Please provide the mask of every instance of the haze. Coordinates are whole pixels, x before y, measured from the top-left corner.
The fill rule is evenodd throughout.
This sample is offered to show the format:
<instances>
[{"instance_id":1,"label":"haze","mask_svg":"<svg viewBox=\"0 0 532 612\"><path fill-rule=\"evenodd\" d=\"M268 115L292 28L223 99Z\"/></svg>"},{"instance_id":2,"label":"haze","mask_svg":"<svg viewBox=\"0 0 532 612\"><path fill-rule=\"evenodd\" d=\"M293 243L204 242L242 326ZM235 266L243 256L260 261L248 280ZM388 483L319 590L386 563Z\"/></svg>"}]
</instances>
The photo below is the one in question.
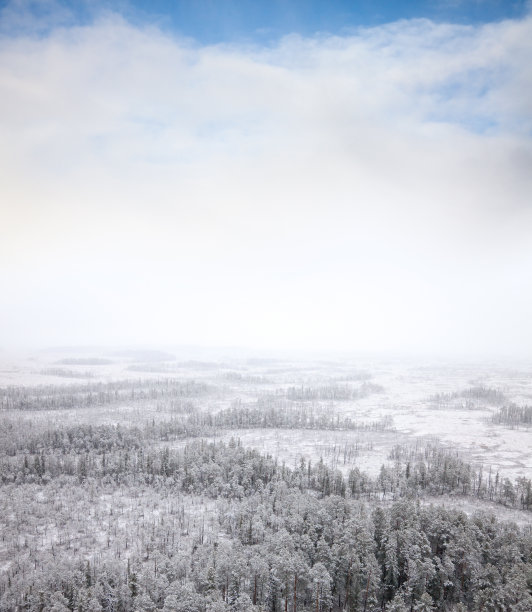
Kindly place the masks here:
<instances>
[{"instance_id":1,"label":"haze","mask_svg":"<svg viewBox=\"0 0 532 612\"><path fill-rule=\"evenodd\" d=\"M164 344L241 345L271 348L408 351L463 355L529 357L532 344L532 19L530 15L496 22L460 25L415 18L336 33L289 34L266 43L253 40L206 44L149 22L141 23L116 12L96 12L86 24L52 18L42 32L23 3L9 3L0 14L0 344L5 347L78 344Z\"/></svg>"}]
</instances>

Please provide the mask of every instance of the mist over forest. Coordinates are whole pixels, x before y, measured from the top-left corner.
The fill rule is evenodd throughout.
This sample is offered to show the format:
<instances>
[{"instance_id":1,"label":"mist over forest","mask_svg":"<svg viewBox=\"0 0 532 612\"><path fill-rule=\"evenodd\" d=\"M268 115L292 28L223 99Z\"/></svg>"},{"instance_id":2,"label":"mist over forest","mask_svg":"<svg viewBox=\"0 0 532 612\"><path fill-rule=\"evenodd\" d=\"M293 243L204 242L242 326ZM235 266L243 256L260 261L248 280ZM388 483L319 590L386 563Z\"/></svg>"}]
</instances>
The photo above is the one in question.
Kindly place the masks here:
<instances>
[{"instance_id":1,"label":"mist over forest","mask_svg":"<svg viewBox=\"0 0 532 612\"><path fill-rule=\"evenodd\" d=\"M532 6L528 0L216 0L5 0L0 3L0 612L532 612Z\"/></svg>"}]
</instances>

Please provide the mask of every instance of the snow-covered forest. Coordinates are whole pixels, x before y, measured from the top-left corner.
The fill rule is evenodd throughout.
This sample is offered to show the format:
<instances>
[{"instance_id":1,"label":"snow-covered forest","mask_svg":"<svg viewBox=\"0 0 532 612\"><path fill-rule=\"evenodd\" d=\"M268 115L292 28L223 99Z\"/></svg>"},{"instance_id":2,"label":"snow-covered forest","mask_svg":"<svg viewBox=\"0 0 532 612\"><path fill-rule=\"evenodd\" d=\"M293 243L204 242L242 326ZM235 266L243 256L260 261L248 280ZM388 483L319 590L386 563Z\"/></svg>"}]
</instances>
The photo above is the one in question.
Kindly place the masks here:
<instances>
[{"instance_id":1,"label":"snow-covered forest","mask_svg":"<svg viewBox=\"0 0 532 612\"><path fill-rule=\"evenodd\" d=\"M0 0L0 612L532 612L532 0Z\"/></svg>"},{"instance_id":2,"label":"snow-covered forest","mask_svg":"<svg viewBox=\"0 0 532 612\"><path fill-rule=\"evenodd\" d=\"M532 610L532 484L529 401L532 394L532 378L528 371L492 366L423 366L393 362L231 358L180 360L171 354L153 352L121 353L70 357L45 352L2 362L0 397L0 483L1 489L0 610L46 611L269 611L377 611L480 610L528 611Z\"/></svg>"}]
</instances>

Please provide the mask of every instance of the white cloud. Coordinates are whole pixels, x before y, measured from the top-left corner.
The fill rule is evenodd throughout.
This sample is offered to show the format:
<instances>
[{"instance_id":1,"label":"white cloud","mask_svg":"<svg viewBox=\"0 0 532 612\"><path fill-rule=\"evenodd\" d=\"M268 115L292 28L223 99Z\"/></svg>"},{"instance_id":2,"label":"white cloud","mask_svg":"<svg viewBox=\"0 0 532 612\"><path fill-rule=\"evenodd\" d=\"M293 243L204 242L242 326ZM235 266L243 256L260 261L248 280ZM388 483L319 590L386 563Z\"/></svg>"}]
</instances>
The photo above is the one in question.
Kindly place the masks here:
<instances>
[{"instance_id":1,"label":"white cloud","mask_svg":"<svg viewBox=\"0 0 532 612\"><path fill-rule=\"evenodd\" d=\"M285 38L273 47L197 46L150 28L134 27L115 14L84 27L57 27L43 37L4 37L0 42L0 171L1 209L0 276L8 289L1 301L0 333L6 343L129 342L185 342L421 350L526 354L532 338L530 273L532 264L531 167L532 19L474 27L439 25L421 19L359 31L351 37Z\"/></svg>"}]
</instances>

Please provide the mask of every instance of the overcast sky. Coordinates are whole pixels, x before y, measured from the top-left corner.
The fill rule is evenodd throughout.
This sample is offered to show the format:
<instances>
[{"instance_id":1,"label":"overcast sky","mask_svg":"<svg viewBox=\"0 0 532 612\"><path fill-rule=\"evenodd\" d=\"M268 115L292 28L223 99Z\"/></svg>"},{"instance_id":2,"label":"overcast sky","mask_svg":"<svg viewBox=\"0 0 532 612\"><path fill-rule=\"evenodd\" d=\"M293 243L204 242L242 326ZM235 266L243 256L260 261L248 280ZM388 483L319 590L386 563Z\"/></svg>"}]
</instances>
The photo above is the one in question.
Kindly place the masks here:
<instances>
[{"instance_id":1,"label":"overcast sky","mask_svg":"<svg viewBox=\"0 0 532 612\"><path fill-rule=\"evenodd\" d=\"M204 29L198 12L169 10L166 2L156 2L157 13L146 13L145 3L86 3L84 12L74 11L67 2L2 2L0 16L0 346L183 344L387 351L532 358L532 19L525 4L493 1L404 3L405 15L345 14L345 3L329 3L330 14L306 16L299 3L282 3L293 9L285 27L281 12L239 12L237 2L219 30L213 25L223 3L199 3L206 12Z\"/></svg>"}]
</instances>

